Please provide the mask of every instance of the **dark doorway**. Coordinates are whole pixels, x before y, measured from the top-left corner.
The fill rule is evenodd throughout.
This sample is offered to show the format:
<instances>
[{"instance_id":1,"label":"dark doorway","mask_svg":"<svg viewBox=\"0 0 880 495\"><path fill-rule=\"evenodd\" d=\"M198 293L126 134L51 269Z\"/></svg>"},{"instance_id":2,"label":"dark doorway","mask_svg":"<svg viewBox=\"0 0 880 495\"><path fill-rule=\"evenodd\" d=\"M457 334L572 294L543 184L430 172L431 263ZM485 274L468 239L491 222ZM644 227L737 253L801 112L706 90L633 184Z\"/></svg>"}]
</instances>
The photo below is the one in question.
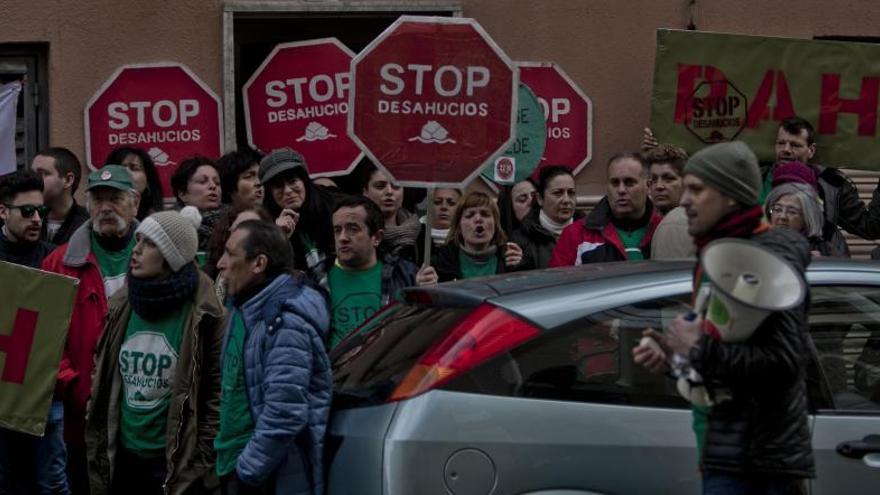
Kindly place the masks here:
<instances>
[{"instance_id":1,"label":"dark doorway","mask_svg":"<svg viewBox=\"0 0 880 495\"><path fill-rule=\"evenodd\" d=\"M447 5L436 10L407 10L405 6L373 10L269 12L233 11L233 41L235 116L235 146L240 150L248 147L242 90L243 86L277 44L330 37L335 37L355 53L359 52L381 33L401 15L452 16L460 12L460 8L451 8ZM349 176L339 176L332 178L344 192L360 194L366 157ZM421 200L424 194L420 191L408 191L405 202L408 206Z\"/></svg>"}]
</instances>

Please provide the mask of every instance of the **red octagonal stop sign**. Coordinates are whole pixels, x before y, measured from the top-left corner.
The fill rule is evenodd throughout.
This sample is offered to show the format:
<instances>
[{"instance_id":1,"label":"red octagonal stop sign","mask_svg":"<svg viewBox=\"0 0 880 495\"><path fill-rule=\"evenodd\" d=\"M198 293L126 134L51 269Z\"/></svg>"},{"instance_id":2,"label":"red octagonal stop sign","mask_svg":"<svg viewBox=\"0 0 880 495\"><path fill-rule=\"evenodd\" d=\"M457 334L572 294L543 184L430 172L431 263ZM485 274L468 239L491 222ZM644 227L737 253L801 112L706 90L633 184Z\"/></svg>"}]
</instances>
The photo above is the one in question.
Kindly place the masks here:
<instances>
[{"instance_id":1,"label":"red octagonal stop sign","mask_svg":"<svg viewBox=\"0 0 880 495\"><path fill-rule=\"evenodd\" d=\"M364 155L347 134L347 120L351 79L349 69L354 53L335 38L313 40L280 44L273 50L243 87L248 143L265 153L277 148L292 147L304 155L311 176L329 176L347 174Z\"/></svg>"},{"instance_id":2,"label":"red octagonal stop sign","mask_svg":"<svg viewBox=\"0 0 880 495\"><path fill-rule=\"evenodd\" d=\"M575 175L590 161L592 153L592 102L558 65L552 63L536 62L519 62L520 78L536 95L543 109L547 127L547 134L545 150L539 167L533 174L537 174L541 167L549 165L562 165L570 167Z\"/></svg>"},{"instance_id":3,"label":"red octagonal stop sign","mask_svg":"<svg viewBox=\"0 0 880 495\"><path fill-rule=\"evenodd\" d=\"M383 168L399 183L410 186L437 186L460 187L476 176L487 161L504 151L515 135L514 130L518 79L515 67L474 19L402 16L358 55L352 62L353 91L351 97L352 112L349 118L349 134L377 165Z\"/></svg>"},{"instance_id":4,"label":"red octagonal stop sign","mask_svg":"<svg viewBox=\"0 0 880 495\"><path fill-rule=\"evenodd\" d=\"M200 155L215 158L221 154L222 124L219 98L202 81L185 66L175 63L127 65L117 69L88 102L84 112L84 124L87 164L93 169L99 168L112 149L121 146L130 146L144 148L155 163L165 197L172 197L170 179L180 162L189 157Z\"/></svg>"}]
</instances>

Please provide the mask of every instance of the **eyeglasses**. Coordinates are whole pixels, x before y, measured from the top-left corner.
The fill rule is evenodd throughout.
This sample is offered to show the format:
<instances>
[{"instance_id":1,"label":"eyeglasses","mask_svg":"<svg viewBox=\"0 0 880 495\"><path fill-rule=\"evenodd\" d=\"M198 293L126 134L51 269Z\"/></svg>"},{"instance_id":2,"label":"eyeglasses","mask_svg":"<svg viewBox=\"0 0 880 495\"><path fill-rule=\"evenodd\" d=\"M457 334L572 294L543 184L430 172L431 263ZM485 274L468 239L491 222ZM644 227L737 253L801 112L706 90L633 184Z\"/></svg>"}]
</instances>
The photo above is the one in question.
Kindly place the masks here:
<instances>
[{"instance_id":1,"label":"eyeglasses","mask_svg":"<svg viewBox=\"0 0 880 495\"><path fill-rule=\"evenodd\" d=\"M21 213L24 218L32 218L35 212L39 212L40 218L45 218L50 210L50 207L45 205L30 205L32 204L18 205L4 204L4 206L10 209L19 209Z\"/></svg>"},{"instance_id":2,"label":"eyeglasses","mask_svg":"<svg viewBox=\"0 0 880 495\"><path fill-rule=\"evenodd\" d=\"M786 207L777 204L770 208L770 213L774 215L784 215L787 217L794 217L802 215L802 210L792 207Z\"/></svg>"}]
</instances>

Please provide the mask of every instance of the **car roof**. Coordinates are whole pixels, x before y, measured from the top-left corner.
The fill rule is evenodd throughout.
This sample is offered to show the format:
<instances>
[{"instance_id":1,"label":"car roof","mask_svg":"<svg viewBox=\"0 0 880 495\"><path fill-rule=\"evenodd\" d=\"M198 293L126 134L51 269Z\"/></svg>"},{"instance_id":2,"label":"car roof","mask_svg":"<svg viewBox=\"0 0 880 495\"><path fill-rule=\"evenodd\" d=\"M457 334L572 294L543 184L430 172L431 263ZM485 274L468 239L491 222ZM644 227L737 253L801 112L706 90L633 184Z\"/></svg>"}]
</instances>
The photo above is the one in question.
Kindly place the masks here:
<instances>
[{"instance_id":1,"label":"car roof","mask_svg":"<svg viewBox=\"0 0 880 495\"><path fill-rule=\"evenodd\" d=\"M643 261L604 263L518 272L452 282L431 286L405 289L402 295L407 301L427 303L445 306L474 306L486 301L505 308L546 328L551 328L581 316L629 302L690 293L692 272L696 262L691 260L673 261ZM880 263L858 260L821 258L811 263L808 274L811 284L833 282L858 284L873 279L875 283L880 283Z\"/></svg>"}]
</instances>

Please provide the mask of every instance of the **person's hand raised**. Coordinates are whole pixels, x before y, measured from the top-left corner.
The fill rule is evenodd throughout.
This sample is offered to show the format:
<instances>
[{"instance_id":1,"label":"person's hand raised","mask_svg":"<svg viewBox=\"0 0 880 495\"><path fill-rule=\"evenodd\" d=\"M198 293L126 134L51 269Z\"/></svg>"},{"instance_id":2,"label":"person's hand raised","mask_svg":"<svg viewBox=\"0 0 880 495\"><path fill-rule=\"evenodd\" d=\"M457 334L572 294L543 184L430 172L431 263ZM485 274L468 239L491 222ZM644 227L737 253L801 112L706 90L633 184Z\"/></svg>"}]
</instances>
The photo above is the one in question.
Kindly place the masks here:
<instances>
[{"instance_id":1,"label":"person's hand raised","mask_svg":"<svg viewBox=\"0 0 880 495\"><path fill-rule=\"evenodd\" d=\"M300 218L300 214L294 210L285 208L278 217L275 222L277 226L281 228L281 229L288 238L292 235Z\"/></svg>"}]
</instances>

